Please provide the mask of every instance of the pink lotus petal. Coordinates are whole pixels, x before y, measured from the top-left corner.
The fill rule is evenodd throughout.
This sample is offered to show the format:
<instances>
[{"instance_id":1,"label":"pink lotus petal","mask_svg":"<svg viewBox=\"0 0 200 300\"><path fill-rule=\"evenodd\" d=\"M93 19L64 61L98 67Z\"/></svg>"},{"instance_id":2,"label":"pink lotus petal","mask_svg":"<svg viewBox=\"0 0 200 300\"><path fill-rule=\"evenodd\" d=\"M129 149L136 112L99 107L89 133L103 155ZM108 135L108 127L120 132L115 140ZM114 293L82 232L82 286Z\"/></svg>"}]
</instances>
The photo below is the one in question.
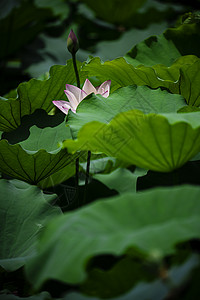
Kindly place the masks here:
<instances>
[{"instance_id":1,"label":"pink lotus petal","mask_svg":"<svg viewBox=\"0 0 200 300\"><path fill-rule=\"evenodd\" d=\"M101 94L101 97L102 95L105 99L106 98L109 96L109 91L108 90Z\"/></svg>"},{"instance_id":2,"label":"pink lotus petal","mask_svg":"<svg viewBox=\"0 0 200 300\"><path fill-rule=\"evenodd\" d=\"M101 86L95 88L92 84L88 79L86 79L82 90L79 88L75 86L68 84L66 84L66 90L64 90L65 93L69 101L69 102L62 100L60 100L52 101L54 105L60 109L63 113L68 114L69 109L73 110L71 111L75 113L76 113L76 111L77 107L82 100L90 94L92 93L96 94L100 94L105 98L109 97L111 81L110 80L106 81L100 85Z\"/></svg>"},{"instance_id":3,"label":"pink lotus petal","mask_svg":"<svg viewBox=\"0 0 200 300\"><path fill-rule=\"evenodd\" d=\"M88 95L92 93L96 93L95 94L97 93L96 89L88 79L86 79L84 84L82 90Z\"/></svg>"},{"instance_id":4,"label":"pink lotus petal","mask_svg":"<svg viewBox=\"0 0 200 300\"><path fill-rule=\"evenodd\" d=\"M78 107L79 102L78 100L73 93L68 90L66 90L64 91L70 103L71 107L73 107L73 109L76 109L77 105Z\"/></svg>"},{"instance_id":5,"label":"pink lotus petal","mask_svg":"<svg viewBox=\"0 0 200 300\"><path fill-rule=\"evenodd\" d=\"M100 94L106 98L108 97L110 92L111 80L108 80L104 82L98 87L97 88L97 93ZM107 93L105 97L105 95L106 91Z\"/></svg>"},{"instance_id":6,"label":"pink lotus petal","mask_svg":"<svg viewBox=\"0 0 200 300\"><path fill-rule=\"evenodd\" d=\"M79 101L81 93L81 89L75 86L68 84L66 84L66 88L65 92L71 92L77 100L78 104L80 101Z\"/></svg>"},{"instance_id":7,"label":"pink lotus petal","mask_svg":"<svg viewBox=\"0 0 200 300\"><path fill-rule=\"evenodd\" d=\"M81 90L80 99L79 103L85 98L89 95L85 92L86 91Z\"/></svg>"},{"instance_id":8,"label":"pink lotus petal","mask_svg":"<svg viewBox=\"0 0 200 300\"><path fill-rule=\"evenodd\" d=\"M70 108L75 114L76 110L75 110L71 107L70 103L66 102L68 101L61 100L57 100L59 101L52 101L54 105L58 108L64 113L67 115Z\"/></svg>"}]
</instances>

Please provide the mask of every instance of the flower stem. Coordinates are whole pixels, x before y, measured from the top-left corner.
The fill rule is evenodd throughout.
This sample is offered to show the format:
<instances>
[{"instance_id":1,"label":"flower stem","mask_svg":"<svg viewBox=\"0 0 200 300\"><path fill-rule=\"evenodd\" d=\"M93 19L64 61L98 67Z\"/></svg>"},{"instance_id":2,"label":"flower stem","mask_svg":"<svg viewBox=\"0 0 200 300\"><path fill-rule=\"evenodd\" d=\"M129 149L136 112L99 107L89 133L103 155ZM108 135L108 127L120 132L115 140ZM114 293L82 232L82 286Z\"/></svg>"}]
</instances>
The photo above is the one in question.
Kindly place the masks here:
<instances>
[{"instance_id":1,"label":"flower stem","mask_svg":"<svg viewBox=\"0 0 200 300\"><path fill-rule=\"evenodd\" d=\"M86 203L87 189L88 184L89 180L90 163L91 153L91 151L88 151L87 163L86 172L85 183L84 194L84 198L83 203Z\"/></svg>"},{"instance_id":2,"label":"flower stem","mask_svg":"<svg viewBox=\"0 0 200 300\"><path fill-rule=\"evenodd\" d=\"M78 88L80 88L80 80L78 71L76 61L76 53L72 53L72 57L73 65L76 77L77 85Z\"/></svg>"},{"instance_id":3,"label":"flower stem","mask_svg":"<svg viewBox=\"0 0 200 300\"><path fill-rule=\"evenodd\" d=\"M76 161L75 165L76 175L76 198L78 202L79 196L79 187L78 189L79 185L79 158L77 158ZM80 88L80 80L78 71L76 61L76 53L72 53L72 57L73 65L75 73L77 83L77 87ZM79 202L78 205L79 207Z\"/></svg>"},{"instance_id":4,"label":"flower stem","mask_svg":"<svg viewBox=\"0 0 200 300\"><path fill-rule=\"evenodd\" d=\"M75 172L76 170L75 179L75 184L76 192L75 201L77 201L77 205L79 208L79 158L76 158L75 165Z\"/></svg>"}]
</instances>

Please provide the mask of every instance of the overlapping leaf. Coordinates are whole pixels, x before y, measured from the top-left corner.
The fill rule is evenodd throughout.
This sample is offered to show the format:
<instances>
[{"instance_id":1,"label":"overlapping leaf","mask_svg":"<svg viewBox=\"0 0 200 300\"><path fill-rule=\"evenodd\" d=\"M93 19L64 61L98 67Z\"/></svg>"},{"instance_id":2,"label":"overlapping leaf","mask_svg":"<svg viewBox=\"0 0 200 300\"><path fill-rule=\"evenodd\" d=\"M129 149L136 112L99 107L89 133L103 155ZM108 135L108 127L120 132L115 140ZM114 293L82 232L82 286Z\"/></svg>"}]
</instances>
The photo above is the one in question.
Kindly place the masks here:
<instances>
[{"instance_id":1,"label":"overlapping leaf","mask_svg":"<svg viewBox=\"0 0 200 300\"><path fill-rule=\"evenodd\" d=\"M57 153L60 149L58 142L61 141L66 138L67 139L71 139L71 134L69 128L66 127L65 122L62 122L62 123L55 127L38 128L37 126L32 126L30 129L30 134L28 138L20 143L20 144L24 150L28 151L29 153L38 151L41 149L43 149L52 154Z\"/></svg>"},{"instance_id":2,"label":"overlapping leaf","mask_svg":"<svg viewBox=\"0 0 200 300\"><path fill-rule=\"evenodd\" d=\"M65 282L72 283L77 283L83 280L86 276L85 269L88 260L96 255L105 254L121 255L127 251L130 247L135 247L144 254L149 255L155 251L160 253L161 257L168 254L172 254L176 244L193 238L200 238L200 232L199 228L200 218L199 210L200 208L199 196L200 188L196 187L185 186L181 187L161 189L156 189L138 194L126 194L116 197L111 200L99 201L72 213L68 213L51 221L42 234L38 244L38 255L29 262L26 269L29 278L36 288L42 285L46 280L51 278Z\"/></svg>"},{"instance_id":3,"label":"overlapping leaf","mask_svg":"<svg viewBox=\"0 0 200 300\"><path fill-rule=\"evenodd\" d=\"M66 138L70 138L69 131L65 126L65 123L61 123L58 127L41 129L35 126L30 129L31 133L28 139L19 144L11 145L5 140L0 140L0 155L1 159L0 166L0 171L10 176L33 184L37 184L46 178L64 168L65 168L66 174L61 176L65 178L65 179L71 177L74 173L75 168L73 167L74 161L79 154L72 155L65 149L60 149L58 146L58 142ZM65 166L69 166L66 171Z\"/></svg>"},{"instance_id":4,"label":"overlapping leaf","mask_svg":"<svg viewBox=\"0 0 200 300\"><path fill-rule=\"evenodd\" d=\"M48 196L42 194L42 192L37 188L21 182L15 181L8 181L1 179L0 182L1 193L0 210L0 225L1 229L0 240L1 247L0 248L0 265L8 271L13 271L23 266L28 259L35 253L35 245L37 236L47 219L60 214L61 210L57 207L51 206L48 202L54 199L55 195Z\"/></svg>"},{"instance_id":5,"label":"overlapping leaf","mask_svg":"<svg viewBox=\"0 0 200 300\"><path fill-rule=\"evenodd\" d=\"M1 172L12 177L34 184L35 184L63 168L67 165L73 163L77 155L72 155L68 154L67 150L61 150L56 154L50 154L44 150L40 150L34 154L29 154L18 144L14 145L10 145L5 139L0 142L0 153L1 161L0 168ZM70 166L69 178L72 175L72 166Z\"/></svg>"},{"instance_id":6,"label":"overlapping leaf","mask_svg":"<svg viewBox=\"0 0 200 300\"><path fill-rule=\"evenodd\" d=\"M145 114L137 110L133 110L127 112L121 113L114 118L107 124L95 121L88 123L80 129L78 139L74 141L71 140L65 141L63 145L71 151L84 150L101 151L110 156L116 157L123 161L143 168L161 172L169 172L183 165L200 151L200 112L184 114Z\"/></svg>"},{"instance_id":7,"label":"overlapping leaf","mask_svg":"<svg viewBox=\"0 0 200 300\"><path fill-rule=\"evenodd\" d=\"M139 68L134 68L131 64L127 63L125 59L121 57L111 61L101 62L100 58L97 57L92 59L84 66L83 65L83 70L87 72L89 76L95 76L103 82L104 81L109 79L112 83L111 90L113 91L120 87L136 84L137 85L148 85L155 88L159 86L159 82L153 69L149 68L147 75Z\"/></svg>"},{"instance_id":8,"label":"overlapping leaf","mask_svg":"<svg viewBox=\"0 0 200 300\"><path fill-rule=\"evenodd\" d=\"M129 63L127 63L125 59L121 57L111 61L101 62L99 58L94 58L83 67L83 70L87 72L89 76L95 76L102 81L110 79L112 82L112 91L113 91L120 87L125 86L136 84L137 86L146 85L152 88L165 87L173 93L181 94L180 88L180 84L179 80L180 74L180 69L186 65L186 68L191 65L191 67L200 60L196 56L190 55L189 56L181 57L176 61L169 67L159 64L152 67L147 67L143 65L135 66ZM185 88L187 90L191 88L188 84Z\"/></svg>"},{"instance_id":9,"label":"overlapping leaf","mask_svg":"<svg viewBox=\"0 0 200 300\"><path fill-rule=\"evenodd\" d=\"M170 67L174 62L177 59L182 55L194 55L199 56L200 47L196 42L200 37L199 31L200 25L196 23L192 24L183 24L178 27L174 28L170 28L166 30L163 34L156 36L152 36L142 42L138 44L125 55L127 61L135 66L142 64L146 66L153 66L157 64L161 64Z\"/></svg>"},{"instance_id":10,"label":"overlapping leaf","mask_svg":"<svg viewBox=\"0 0 200 300\"><path fill-rule=\"evenodd\" d=\"M180 77L180 85L179 89L182 96L183 95L189 105L198 107L199 105L200 107L200 84L199 86L200 78L200 59L189 66L183 66L180 71L181 72Z\"/></svg>"},{"instance_id":11,"label":"overlapping leaf","mask_svg":"<svg viewBox=\"0 0 200 300\"><path fill-rule=\"evenodd\" d=\"M149 66L153 66L157 64L161 64L166 66L169 67L173 64L175 60L179 58L181 55L180 53L171 40L167 40L163 34L162 34L158 36L152 36L138 44L125 55L125 59L135 67L142 64L142 65ZM165 54L168 53L168 55Z\"/></svg>"}]
</instances>

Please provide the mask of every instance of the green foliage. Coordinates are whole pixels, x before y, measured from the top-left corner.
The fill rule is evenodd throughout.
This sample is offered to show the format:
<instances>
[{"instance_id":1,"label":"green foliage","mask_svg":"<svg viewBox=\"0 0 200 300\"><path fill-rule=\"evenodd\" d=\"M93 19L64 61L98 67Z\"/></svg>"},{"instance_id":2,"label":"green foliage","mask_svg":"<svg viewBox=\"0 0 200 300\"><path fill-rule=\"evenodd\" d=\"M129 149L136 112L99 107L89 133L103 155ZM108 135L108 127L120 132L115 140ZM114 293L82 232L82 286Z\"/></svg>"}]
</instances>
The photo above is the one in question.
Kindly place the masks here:
<instances>
[{"instance_id":1,"label":"green foliage","mask_svg":"<svg viewBox=\"0 0 200 300\"><path fill-rule=\"evenodd\" d=\"M0 5L1 48L0 53L1 78L0 117L0 192L0 278L1 284L0 299L57 299L63 300L116 299L120 300L139 299L196 299L200 275L199 236L200 216L199 212L200 134L200 48L199 44L200 30L199 13L194 11L198 1L187 5L155 0L141 1L96 1L32 0L23 0L3 1ZM111 79L111 90L108 99L92 93L78 105L76 113L69 112L67 117L53 105L52 100L68 101L64 91L66 84L76 85L76 79L66 40L71 28L76 32L80 46L77 56L81 62L77 61L81 87L87 77L96 86ZM176 27L165 29L176 22ZM31 78L30 74L34 75L37 79ZM41 293L35 294L39 288Z\"/></svg>"},{"instance_id":2,"label":"green foliage","mask_svg":"<svg viewBox=\"0 0 200 300\"><path fill-rule=\"evenodd\" d=\"M91 76L95 76L102 81L106 80L105 77L110 79L113 83L112 87L113 91L122 86L126 86L135 84L139 86L146 85L152 88L164 87L174 93L183 95L189 104L198 106L199 104L198 95L199 97L199 87L196 83L199 77L199 59L195 56L185 56L181 57L176 61L169 67L162 65L158 64L151 67L147 67L143 65L133 66L139 62L129 58L127 63L124 58L120 58L102 63L98 57L93 59L83 67L83 70L87 72ZM189 88L191 84L195 85L195 90ZM188 68L188 75L185 74ZM156 55L156 51L152 56ZM195 77L194 84L192 82Z\"/></svg>"},{"instance_id":3,"label":"green foliage","mask_svg":"<svg viewBox=\"0 0 200 300\"><path fill-rule=\"evenodd\" d=\"M29 300L48 300L52 299L49 293L47 292L43 292L39 294L37 294L29 297L23 298L25 297L20 297L16 296L13 294L4 294L0 295L0 300L20 300L24 299Z\"/></svg>"},{"instance_id":4,"label":"green foliage","mask_svg":"<svg viewBox=\"0 0 200 300\"><path fill-rule=\"evenodd\" d=\"M123 0L115 1L117 0L112 0L108 2L105 0L98 0L94 2L95 1L89 0L85 0L81 2L85 2L97 15L99 17L109 22L116 24L121 25L125 23L126 24L129 19L132 18L137 9L143 5L146 0L138 0L134 1L134 3L130 0L129 0L125 2ZM113 7L115 8L113 11Z\"/></svg>"},{"instance_id":5,"label":"green foliage","mask_svg":"<svg viewBox=\"0 0 200 300\"><path fill-rule=\"evenodd\" d=\"M178 27L174 28L170 28L164 32L164 36L169 40L172 40L174 44L181 54L182 55L190 55L188 54L199 56L200 47L199 43L195 42L199 39L200 35L200 30L199 32L200 27L200 23L196 22L189 24L182 24Z\"/></svg>"},{"instance_id":6,"label":"green foliage","mask_svg":"<svg viewBox=\"0 0 200 300\"><path fill-rule=\"evenodd\" d=\"M81 286L81 291L82 291L92 296L98 296L104 298L116 297L121 294L125 293L135 285L141 280L150 281L154 278L154 275L150 273L146 267L146 272L144 272L145 266L140 260L136 261L134 258L125 256L116 263L114 265L111 269L107 270L103 270L93 267L89 272L88 277L85 281Z\"/></svg>"},{"instance_id":7,"label":"green foliage","mask_svg":"<svg viewBox=\"0 0 200 300\"><path fill-rule=\"evenodd\" d=\"M0 225L1 229L0 242L1 246L0 251L0 266L9 271L13 271L24 265L28 259L34 255L35 251L35 245L37 237L47 219L52 218L61 213L60 209L50 205L50 201L55 200L56 195L46 196L37 188L18 181L12 181L0 180L1 193L0 210Z\"/></svg>"},{"instance_id":8,"label":"green foliage","mask_svg":"<svg viewBox=\"0 0 200 300\"><path fill-rule=\"evenodd\" d=\"M181 95L183 95L189 105L194 106L200 106L200 89L198 83L200 79L200 60L196 61L196 62L189 66L183 66L180 71L181 71L180 78L180 85L179 87Z\"/></svg>"},{"instance_id":9,"label":"green foliage","mask_svg":"<svg viewBox=\"0 0 200 300\"><path fill-rule=\"evenodd\" d=\"M36 184L65 167L65 175L61 175L66 179L70 177L74 174L74 162L78 154L70 155L67 150L58 148L58 141L70 136L65 127L65 123L61 123L58 127L41 129L32 126L29 138L19 144L11 145L4 139L0 141L0 149L1 161L0 168L1 172L18 179L23 180L32 184Z\"/></svg>"},{"instance_id":10,"label":"green foliage","mask_svg":"<svg viewBox=\"0 0 200 300\"><path fill-rule=\"evenodd\" d=\"M1 59L14 53L20 49L23 45L31 41L37 34L43 30L45 26L45 21L53 17L49 9L38 9L34 4L27 1L23 1L23 2L19 7L15 7L8 16L0 20L1 41L0 54L0 59Z\"/></svg>"},{"instance_id":11,"label":"green foliage","mask_svg":"<svg viewBox=\"0 0 200 300\"><path fill-rule=\"evenodd\" d=\"M70 283L77 283L84 280L86 273L85 269L88 262L94 255L106 254L121 255L126 252L129 248L135 247L142 253L146 255L152 255L156 252L162 257L173 253L176 244L191 238L199 238L199 227L200 217L198 211L199 204L198 197L200 191L198 187L192 187L187 186L167 189L157 189L137 194L126 194L94 203L77 211L66 214L51 221L40 237L38 245L38 254L27 265L27 272L29 280L31 280L37 289L47 279L52 278Z\"/></svg>"},{"instance_id":12,"label":"green foliage","mask_svg":"<svg viewBox=\"0 0 200 300\"><path fill-rule=\"evenodd\" d=\"M39 128L36 126L32 126L30 129L30 134L28 138L20 143L23 149L30 152L31 151L35 152L41 150L39 149L43 149L50 153L54 154L58 152L59 152L60 148L58 144L58 140L59 141L66 138L70 139L71 135L70 131L66 126L65 122L62 122L62 123L55 127L51 128L47 127L42 129L43 128Z\"/></svg>"},{"instance_id":13,"label":"green foliage","mask_svg":"<svg viewBox=\"0 0 200 300\"><path fill-rule=\"evenodd\" d=\"M190 55L194 55L198 56L200 49L199 44L195 42L199 37L199 24L183 24L176 28L171 28L166 30L162 35L158 36L152 36L135 46L132 50L127 53L125 57L129 61L130 57L134 59L134 66L141 64L148 66L153 66L157 64L162 64L166 66L171 66L174 61L181 56Z\"/></svg>"},{"instance_id":14,"label":"green foliage","mask_svg":"<svg viewBox=\"0 0 200 300\"><path fill-rule=\"evenodd\" d=\"M113 278L114 270L118 269L119 264L112 269L107 272L100 270L96 270L92 273L93 277L89 278L88 285L87 284L88 289L84 291L95 296L95 294L102 295L94 298L88 297L84 295L76 293L69 293L63 300L98 300L104 298L110 294L114 293L118 290L123 289L128 283L123 281L124 279L130 282L132 279L130 275L125 278L121 277L116 271L115 274L119 276L115 278L112 283L111 281ZM165 283L161 278L152 282L141 282L137 284L134 288L127 292L122 295L114 297L108 298L112 300L116 299L119 300L140 299L144 300L149 299L162 299L167 296L170 291L170 286ZM190 277L194 274L194 269L196 264L198 264L198 259L194 256L188 259L183 264L172 267L169 271L170 276L171 280L171 284L180 285L186 281ZM188 295L181 299L189 299L188 296L190 297L197 294L197 291L193 290L194 291L189 291ZM130 265L125 264L128 271L134 272L134 269L131 270L129 269ZM99 281L95 281L94 278L98 276ZM130 272L125 272L125 277ZM148 268L146 264L145 272ZM106 276L107 281L103 280ZM199 270L197 270L197 279ZM131 260L129 257L129 261ZM112 276L108 276L112 274ZM94 282L91 281L94 280Z\"/></svg>"},{"instance_id":15,"label":"green foliage","mask_svg":"<svg viewBox=\"0 0 200 300\"><path fill-rule=\"evenodd\" d=\"M69 6L67 5L66 4L64 0L35 0L36 7L47 8L52 10L53 14L57 16L57 15L61 17L61 19L65 19L66 17L69 13Z\"/></svg>"},{"instance_id":16,"label":"green foliage","mask_svg":"<svg viewBox=\"0 0 200 300\"><path fill-rule=\"evenodd\" d=\"M182 113L187 112L193 112L200 111L200 107L192 106L189 105L185 106L178 110L178 112Z\"/></svg>"},{"instance_id":17,"label":"green foliage","mask_svg":"<svg viewBox=\"0 0 200 300\"><path fill-rule=\"evenodd\" d=\"M120 300L126 300L138 298L146 300L148 294L148 299L164 299L170 291L170 286L166 284L162 279L153 280L158 270L155 262L147 261L143 261L129 256L125 256L110 269L105 271L97 268L92 269L86 281L82 284L81 289L86 293L93 296L97 296L101 298L108 298ZM199 265L199 261L198 257L194 255L180 265L172 266L169 270L171 280L171 284L180 285L189 277L196 266ZM131 285L135 288L130 289Z\"/></svg>"},{"instance_id":18,"label":"green foliage","mask_svg":"<svg viewBox=\"0 0 200 300\"><path fill-rule=\"evenodd\" d=\"M102 182L111 189L117 190L120 194L122 194L126 192L136 192L136 185L138 177L143 176L147 173L147 171L143 169L139 169L139 168L134 171L134 173L126 169L118 168L118 169L114 171L109 174L98 174L94 175L94 178Z\"/></svg>"},{"instance_id":19,"label":"green foliage","mask_svg":"<svg viewBox=\"0 0 200 300\"><path fill-rule=\"evenodd\" d=\"M135 66L142 64L146 66L153 66L157 64L162 64L168 67L172 65L174 61L180 57L181 55L171 40L166 39L164 35L163 34L159 36L153 36L145 40L137 45L130 51L125 56L126 60ZM170 54L166 56L166 52Z\"/></svg>"},{"instance_id":20,"label":"green foliage","mask_svg":"<svg viewBox=\"0 0 200 300\"><path fill-rule=\"evenodd\" d=\"M95 121L87 124L81 128L78 135L78 139L74 141L70 140L65 140L64 145L70 151L84 150L101 151L110 156L114 156L123 161L143 168L163 172L169 172L180 167L187 161L197 154L200 150L200 142L199 135L200 131L199 112L187 114L145 114L138 110L133 110L127 112L121 113L114 118L107 124Z\"/></svg>"},{"instance_id":21,"label":"green foliage","mask_svg":"<svg viewBox=\"0 0 200 300\"><path fill-rule=\"evenodd\" d=\"M1 111L0 118L0 130L5 132L13 130L19 126L21 121L20 114L20 104L19 100L15 99L17 100L12 99L8 100L4 98L1 97L0 100L0 107Z\"/></svg>"}]
</instances>

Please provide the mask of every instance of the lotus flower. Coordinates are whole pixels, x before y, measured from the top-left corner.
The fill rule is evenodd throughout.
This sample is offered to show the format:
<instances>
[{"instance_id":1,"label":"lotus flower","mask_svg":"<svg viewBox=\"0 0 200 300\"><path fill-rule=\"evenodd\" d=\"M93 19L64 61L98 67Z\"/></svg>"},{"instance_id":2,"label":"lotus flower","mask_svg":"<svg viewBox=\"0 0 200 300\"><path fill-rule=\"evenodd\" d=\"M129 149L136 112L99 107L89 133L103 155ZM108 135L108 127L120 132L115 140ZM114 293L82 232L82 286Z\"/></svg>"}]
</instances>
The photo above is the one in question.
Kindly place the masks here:
<instances>
[{"instance_id":1,"label":"lotus flower","mask_svg":"<svg viewBox=\"0 0 200 300\"><path fill-rule=\"evenodd\" d=\"M78 51L79 47L79 45L78 40L75 34L72 29L71 30L68 36L67 41L67 47L70 53L74 54Z\"/></svg>"},{"instance_id":2,"label":"lotus flower","mask_svg":"<svg viewBox=\"0 0 200 300\"><path fill-rule=\"evenodd\" d=\"M79 88L75 86L68 84L66 84L66 90L64 90L65 93L68 98L69 102L63 100L53 101L52 101L54 105L60 109L60 110L66 114L68 114L69 109L71 109L75 114L78 105L82 100L90 94L92 93L96 94L100 94L105 98L109 97L111 81L110 80L103 82L100 86L95 88L92 84L88 79L86 79L84 84L82 90Z\"/></svg>"}]
</instances>

